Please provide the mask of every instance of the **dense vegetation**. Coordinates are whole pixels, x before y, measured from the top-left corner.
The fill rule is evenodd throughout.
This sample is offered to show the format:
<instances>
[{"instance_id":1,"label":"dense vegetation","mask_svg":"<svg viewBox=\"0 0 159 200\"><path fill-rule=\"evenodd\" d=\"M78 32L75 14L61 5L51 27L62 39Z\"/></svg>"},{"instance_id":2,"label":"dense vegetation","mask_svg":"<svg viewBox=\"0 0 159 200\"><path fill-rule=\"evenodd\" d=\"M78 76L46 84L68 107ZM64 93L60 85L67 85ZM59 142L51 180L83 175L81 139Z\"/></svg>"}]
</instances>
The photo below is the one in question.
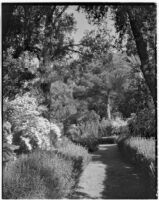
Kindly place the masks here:
<instances>
[{"instance_id":1,"label":"dense vegetation","mask_svg":"<svg viewBox=\"0 0 159 200\"><path fill-rule=\"evenodd\" d=\"M136 5L115 4L109 5L92 4L76 6L77 11L85 14L90 24L95 24L97 28L86 32L77 45L71 35L76 30L76 21L73 15L67 11L70 5L44 4L2 4L3 68L3 155L4 174L3 179L3 192L4 198L61 198L67 195L74 186L83 167L82 160L85 166L90 159L87 150L91 152L97 149L99 137L125 133L135 137L156 138L156 109L157 105L156 94L156 48L155 44L156 32L156 4ZM107 23L110 17L114 22L115 34L108 29ZM61 133L61 143L58 139L57 132L58 128ZM25 188L32 188L28 193ZM50 187L56 186L53 192Z\"/></svg>"}]
</instances>

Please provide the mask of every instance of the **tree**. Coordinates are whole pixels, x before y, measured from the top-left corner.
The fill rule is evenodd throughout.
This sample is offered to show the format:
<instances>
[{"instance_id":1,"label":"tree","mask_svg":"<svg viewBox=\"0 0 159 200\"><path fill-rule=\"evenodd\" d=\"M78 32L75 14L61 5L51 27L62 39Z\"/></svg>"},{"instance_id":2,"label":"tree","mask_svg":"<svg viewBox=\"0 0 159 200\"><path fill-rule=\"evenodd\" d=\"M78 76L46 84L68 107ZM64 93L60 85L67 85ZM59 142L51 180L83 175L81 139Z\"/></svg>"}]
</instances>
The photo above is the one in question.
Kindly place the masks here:
<instances>
[{"instance_id":1,"label":"tree","mask_svg":"<svg viewBox=\"0 0 159 200\"><path fill-rule=\"evenodd\" d=\"M107 117L111 120L111 115L113 104L113 100L117 95L121 95L126 79L127 74L130 70L130 67L126 61L124 61L124 56L121 54L116 54L112 53L111 48L111 42L109 39L110 37L108 33L100 27L100 31L92 31L86 34L81 41L82 44L84 44L83 49L81 46L79 50L83 52L78 61L78 70L75 71L78 72L78 78L79 79L75 78L77 86L74 89L74 97L80 99L85 99L88 103L88 109L93 110L102 117Z\"/></svg>"},{"instance_id":2,"label":"tree","mask_svg":"<svg viewBox=\"0 0 159 200\"><path fill-rule=\"evenodd\" d=\"M65 12L68 6L64 5L46 5L16 4L3 4L3 41L3 84L5 88L4 92L5 96L10 96L14 97L17 93L29 91L36 87L40 91L42 90L43 94L46 98L46 103L49 107L50 96L49 95L50 91L51 83L57 80L58 78L63 79L65 78L64 69L67 60L71 50L73 49L73 41L70 36L70 34L74 29L75 21L72 15ZM30 61L35 58L38 59L39 65L35 70ZM4 22L6 17L8 22L9 22L7 27Z\"/></svg>"},{"instance_id":3,"label":"tree","mask_svg":"<svg viewBox=\"0 0 159 200\"><path fill-rule=\"evenodd\" d=\"M156 64L150 61L156 57L153 55L153 58L149 58L149 52L152 48L154 55L156 53L155 43L156 25L154 21L156 21L156 9L154 5L149 5L151 6L139 7L135 7L132 10L129 6L126 10L126 12L128 16L131 28L135 41L138 53L141 61L141 65L140 68L144 76L146 82L149 88L154 101L155 106L157 105L156 98ZM150 33L151 35L152 33L151 38L150 37ZM142 12L142 17L141 15Z\"/></svg>"},{"instance_id":4,"label":"tree","mask_svg":"<svg viewBox=\"0 0 159 200\"><path fill-rule=\"evenodd\" d=\"M15 59L13 56L14 52L13 48L12 48L7 49L3 54L3 71L2 75L3 85L3 96L4 98L9 97L7 98L12 99L19 93L21 93L22 94L30 89L25 85L31 83L36 77L37 79L37 70L38 66L35 66L32 59L35 58L33 54L32 53L24 52L22 53L20 57Z\"/></svg>"},{"instance_id":5,"label":"tree","mask_svg":"<svg viewBox=\"0 0 159 200\"><path fill-rule=\"evenodd\" d=\"M17 58L22 51L32 51L36 53L39 57L44 57L43 53L47 54L51 52L53 57L58 54L61 53L60 55L64 53L66 49L62 49L63 42L68 45L72 45L72 41L69 37L64 35L64 33L72 31L74 27L75 22L73 16L66 13L65 10L69 7L67 6L47 5L11 4L2 4L3 30L3 50L5 50L11 46L15 49L14 57ZM8 22L8 26L5 25L6 18ZM64 47L67 49L67 46Z\"/></svg>"},{"instance_id":6,"label":"tree","mask_svg":"<svg viewBox=\"0 0 159 200\"><path fill-rule=\"evenodd\" d=\"M89 19L95 23L99 23L105 17L109 7L113 14L117 31L120 32L120 38L121 40L126 33L129 39L128 42L133 41L141 62L140 69L142 72L144 77L152 96L156 108L157 105L156 98L156 61L155 57L156 53L155 41L156 35L156 5L154 4L132 5L121 4L117 5L107 5L103 6L99 5L81 6L88 13ZM134 49L132 49L130 53L134 53ZM133 35L132 39L129 38Z\"/></svg>"},{"instance_id":7,"label":"tree","mask_svg":"<svg viewBox=\"0 0 159 200\"><path fill-rule=\"evenodd\" d=\"M49 114L50 114L50 121L55 120L58 122L62 122L71 115L76 113L76 105L72 95L72 88L67 85L61 81L57 81L51 84L50 93L51 98Z\"/></svg>"}]
</instances>

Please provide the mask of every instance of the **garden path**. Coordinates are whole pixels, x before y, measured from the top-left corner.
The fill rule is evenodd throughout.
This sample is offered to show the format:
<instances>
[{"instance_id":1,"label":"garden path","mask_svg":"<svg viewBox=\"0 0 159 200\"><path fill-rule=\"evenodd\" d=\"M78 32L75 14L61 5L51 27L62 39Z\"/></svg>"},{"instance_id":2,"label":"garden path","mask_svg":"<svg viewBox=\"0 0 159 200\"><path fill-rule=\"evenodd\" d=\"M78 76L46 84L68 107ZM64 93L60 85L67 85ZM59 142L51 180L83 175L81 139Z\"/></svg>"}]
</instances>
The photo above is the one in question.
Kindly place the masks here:
<instances>
[{"instance_id":1,"label":"garden path","mask_svg":"<svg viewBox=\"0 0 159 200\"><path fill-rule=\"evenodd\" d=\"M92 154L92 160L86 168L83 173L81 177L77 188L71 198L76 199L82 198L89 199L141 199L152 198L149 193L149 184L143 176L141 172L128 163L122 158L120 153L116 144L99 144L99 150Z\"/></svg>"}]
</instances>

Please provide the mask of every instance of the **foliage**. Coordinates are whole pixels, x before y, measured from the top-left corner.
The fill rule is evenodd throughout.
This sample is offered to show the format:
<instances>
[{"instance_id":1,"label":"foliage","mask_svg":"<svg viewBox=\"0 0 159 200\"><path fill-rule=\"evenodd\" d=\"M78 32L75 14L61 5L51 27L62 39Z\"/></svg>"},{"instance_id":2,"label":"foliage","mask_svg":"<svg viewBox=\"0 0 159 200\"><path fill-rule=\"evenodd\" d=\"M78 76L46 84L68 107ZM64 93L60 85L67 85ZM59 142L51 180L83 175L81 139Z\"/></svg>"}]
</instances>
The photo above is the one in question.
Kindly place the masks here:
<instances>
[{"instance_id":1,"label":"foliage","mask_svg":"<svg viewBox=\"0 0 159 200\"><path fill-rule=\"evenodd\" d=\"M58 121L59 122L64 120L72 114L73 114L76 112L76 108L75 103L73 100L71 87L70 89L69 86L64 83L60 81L57 81L51 84L50 95L51 99L50 114L50 118Z\"/></svg>"},{"instance_id":2,"label":"foliage","mask_svg":"<svg viewBox=\"0 0 159 200\"><path fill-rule=\"evenodd\" d=\"M119 5L104 6L98 5L91 5L81 6L86 12L91 21L95 23L100 24L105 19L110 16L105 14L110 10L112 19L115 20L115 25L116 29L119 34L118 44L126 39L126 50L128 55L134 55L138 54L140 59L140 69L142 72L146 83L151 93L155 106L157 105L156 102L156 61L155 57L156 53L155 41L156 35L156 5L152 3L147 5L135 5L131 6L123 4ZM119 48L123 48L122 42Z\"/></svg>"},{"instance_id":3,"label":"foliage","mask_svg":"<svg viewBox=\"0 0 159 200\"><path fill-rule=\"evenodd\" d=\"M69 194L77 181L79 176L83 169L88 163L90 159L87 150L80 146L77 146L65 138L62 142L58 148L58 155L53 151L46 151L38 150L28 155L23 155L19 157L16 161L9 163L5 169L3 176L3 198L32 198L30 199L39 198L45 198L49 199L62 198Z\"/></svg>"},{"instance_id":4,"label":"foliage","mask_svg":"<svg viewBox=\"0 0 159 200\"><path fill-rule=\"evenodd\" d=\"M154 137L156 134L156 119L155 112L156 111L145 108L145 109L140 110L135 117L130 120L129 120L128 124L131 135L138 136L147 137Z\"/></svg>"},{"instance_id":5,"label":"foliage","mask_svg":"<svg viewBox=\"0 0 159 200\"><path fill-rule=\"evenodd\" d=\"M116 113L117 116L110 120L103 118L101 122L100 123L100 129L99 129L101 133L102 136L110 136L114 135L112 136L123 134L127 134L129 133L129 129L127 124L127 120L123 120L120 115Z\"/></svg>"},{"instance_id":6,"label":"foliage","mask_svg":"<svg viewBox=\"0 0 159 200\"><path fill-rule=\"evenodd\" d=\"M29 155L20 157L14 162L9 164L5 170L3 178L4 182L3 183L3 198L32 198L30 199L37 198L60 198L64 196L69 190L73 184L72 175L71 176L72 171L72 167L71 162L62 159L56 156L53 152L41 151L37 151Z\"/></svg>"},{"instance_id":7,"label":"foliage","mask_svg":"<svg viewBox=\"0 0 159 200\"><path fill-rule=\"evenodd\" d=\"M84 123L86 124L81 124L80 128L82 133L81 137L78 138L74 141L86 147L91 152L95 151L97 150L98 142L99 133L98 132L99 127L98 123L96 123L88 121L88 122Z\"/></svg>"},{"instance_id":8,"label":"foliage","mask_svg":"<svg viewBox=\"0 0 159 200\"><path fill-rule=\"evenodd\" d=\"M124 92L124 88L127 82L128 75L130 71L130 65L125 60L125 56L119 53L112 53L110 45L111 42L107 33L105 30L100 33L92 32L83 38L82 43L88 43L86 47L81 48L83 53L84 51L87 56L87 50L89 49L90 52L92 52L92 57L88 59L84 56L81 56L78 63L79 71L81 68L80 75L76 82L76 86L74 87L73 94L74 98L87 101L88 110L94 110L98 114L99 114L101 118L108 117L111 112L115 106L114 99L120 98ZM94 41L93 44L88 42L89 40ZM108 104L110 108L108 111ZM102 55L101 50L103 53Z\"/></svg>"},{"instance_id":9,"label":"foliage","mask_svg":"<svg viewBox=\"0 0 159 200\"><path fill-rule=\"evenodd\" d=\"M74 124L70 124L72 125L68 125L70 126L67 128L65 133L63 134L66 136L71 140L73 141L77 141L75 140L80 137L82 133L81 132L80 127Z\"/></svg>"},{"instance_id":10,"label":"foliage","mask_svg":"<svg viewBox=\"0 0 159 200\"><path fill-rule=\"evenodd\" d=\"M128 83L129 83L125 89L122 97L117 98L115 102L118 109L123 115L123 117L130 117L131 113L136 113L140 110L144 109L145 108L153 109L153 107L154 107L152 98L148 89L141 73L138 67L134 68L132 68L129 75Z\"/></svg>"},{"instance_id":11,"label":"foliage","mask_svg":"<svg viewBox=\"0 0 159 200\"><path fill-rule=\"evenodd\" d=\"M22 94L29 91L36 90L36 93L41 93L44 99L43 104L50 109L50 92L51 84L57 80L65 80L67 75L65 65L73 48L73 41L70 36L70 33L74 30L75 22L73 15L66 13L68 6L48 5L23 5L3 4L3 48L4 52L3 57L3 67L4 71L3 84L5 88L3 95L14 98L16 94ZM49 118L50 113L45 112L45 117ZM5 25L4 18L8 21L8 26Z\"/></svg>"},{"instance_id":12,"label":"foliage","mask_svg":"<svg viewBox=\"0 0 159 200\"><path fill-rule=\"evenodd\" d=\"M139 164L141 164L143 163L145 168L148 163L149 170L155 175L155 162L156 156L155 152L156 152L155 148L156 144L154 138L150 138L148 139L143 137L137 136L139 137L131 137L130 135L128 136L121 134L117 140L119 147L123 152L131 161L136 162Z\"/></svg>"},{"instance_id":13,"label":"foliage","mask_svg":"<svg viewBox=\"0 0 159 200\"><path fill-rule=\"evenodd\" d=\"M11 129L11 125L8 121L4 121L3 124L3 135L2 140L3 138L3 144L2 148L3 154L2 153L3 157L3 166L5 166L7 162L8 162L15 159L16 157L16 155L14 151L20 147L18 146L16 146L12 144L13 135L12 134Z\"/></svg>"},{"instance_id":14,"label":"foliage","mask_svg":"<svg viewBox=\"0 0 159 200\"><path fill-rule=\"evenodd\" d=\"M37 69L30 61L30 65L29 62L29 60L33 59L33 54L25 52L18 58L15 58L13 57L14 49L11 47L7 49L6 52L3 52L3 87L4 85L3 92L3 96L5 97L14 98L16 94L21 93L22 93L25 91L27 91L27 87L25 86L28 82L32 80L36 77L35 73Z\"/></svg>"},{"instance_id":15,"label":"foliage","mask_svg":"<svg viewBox=\"0 0 159 200\"><path fill-rule=\"evenodd\" d=\"M110 120L105 120L107 119L103 118L100 123L100 128L99 129L101 136L108 136L112 135L112 128L113 130L112 125Z\"/></svg>"},{"instance_id":16,"label":"foliage","mask_svg":"<svg viewBox=\"0 0 159 200\"><path fill-rule=\"evenodd\" d=\"M65 126L65 132L64 134L68 137L74 142L81 145L86 147L88 150L92 151L96 150L98 142L99 132L98 133L99 127L99 117L94 111L90 111L92 112L89 112L73 115L73 120L72 118L67 120ZM68 123L73 123L72 125Z\"/></svg>"},{"instance_id":17,"label":"foliage","mask_svg":"<svg viewBox=\"0 0 159 200\"><path fill-rule=\"evenodd\" d=\"M156 183L156 175L157 171L156 160L156 142L154 138L149 138L149 139L142 137L132 137L129 135L125 135L121 134L117 140L118 146L122 154L131 162L139 167L146 175L147 179L149 179L150 183L150 187L149 189L151 197L152 198L156 198L156 190L157 192Z\"/></svg>"},{"instance_id":18,"label":"foliage","mask_svg":"<svg viewBox=\"0 0 159 200\"><path fill-rule=\"evenodd\" d=\"M3 146L3 154L5 162L14 156L14 152L29 154L9 163L4 172L4 197L9 198L62 198L72 189L82 169L88 162L90 158L87 151L82 146L86 147L89 151L97 150L98 140L101 136L117 135L121 134L145 137L151 137L156 135L156 117L154 109L156 105L156 60L155 56L156 48L155 44L156 30L156 4L138 5L115 4L109 5L80 5L79 7L86 11L89 21L97 24L97 29L86 32L79 44L74 44L71 34L75 29L76 23L72 13L68 12L68 5L62 5L2 4L3 42L3 102L3 133L4 137ZM107 29L109 16L115 23L116 39L112 32ZM64 133L71 141L65 138L60 141L56 141L61 132L57 126L60 122L64 128ZM141 144L143 148L132 140L131 144L138 146L142 154L148 155L144 145L145 139ZM130 114L135 112L134 119ZM18 150L15 145L21 146ZM121 116L115 116L119 112ZM54 155L57 150L58 156ZM39 152L34 150L39 148Z\"/></svg>"},{"instance_id":19,"label":"foliage","mask_svg":"<svg viewBox=\"0 0 159 200\"><path fill-rule=\"evenodd\" d=\"M80 161L81 159L81 164L77 165L77 168L80 168L75 170L78 172L79 170L79 172L85 168L89 162L91 158L86 149L83 147L77 144L76 145L68 139L69 138L64 137L57 148L59 153L60 153L66 157L66 158L70 158L75 162L79 160Z\"/></svg>"},{"instance_id":20,"label":"foliage","mask_svg":"<svg viewBox=\"0 0 159 200\"><path fill-rule=\"evenodd\" d=\"M148 139L139 137L131 137L127 144L130 145L131 145L132 148L136 148L137 146L138 152L139 154L143 154L147 159L152 161L155 162L155 140L151 138L152 139Z\"/></svg>"},{"instance_id":21,"label":"foliage","mask_svg":"<svg viewBox=\"0 0 159 200\"><path fill-rule=\"evenodd\" d=\"M57 56L65 54L65 48L63 48L63 44L71 46L72 42L69 36L64 33L70 33L74 28L75 22L73 17L65 12L68 6L46 5L25 5L21 4L17 5L11 5L3 4L3 16L9 21L8 26L5 26L5 23L3 23L4 29L4 34L3 47L4 49L12 45L16 51L14 54L15 57L18 57L22 51L29 50L27 51L35 52L40 57L44 57L44 59L52 54L52 56Z\"/></svg>"},{"instance_id":22,"label":"foliage","mask_svg":"<svg viewBox=\"0 0 159 200\"><path fill-rule=\"evenodd\" d=\"M39 110L38 109L38 105L36 100L34 96L33 97L30 93L26 93L22 96L18 96L13 100L9 102L8 103L8 108L6 112L7 114L8 112L8 119L12 125L13 127L13 144L18 145L20 146L19 151L20 152L27 152L32 150L38 147L44 149L46 149L50 147L50 142L49 138L50 130L50 125L49 121L41 116L39 115L41 114Z\"/></svg>"}]
</instances>

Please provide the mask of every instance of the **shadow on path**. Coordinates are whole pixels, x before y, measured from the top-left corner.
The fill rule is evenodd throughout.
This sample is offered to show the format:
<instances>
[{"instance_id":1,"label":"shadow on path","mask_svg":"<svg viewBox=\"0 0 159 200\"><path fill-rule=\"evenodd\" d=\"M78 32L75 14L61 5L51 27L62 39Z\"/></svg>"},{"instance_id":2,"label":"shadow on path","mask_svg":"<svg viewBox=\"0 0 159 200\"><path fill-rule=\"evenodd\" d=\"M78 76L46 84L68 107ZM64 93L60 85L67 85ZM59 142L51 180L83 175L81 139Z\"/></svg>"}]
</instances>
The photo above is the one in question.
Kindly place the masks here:
<instances>
[{"instance_id":1,"label":"shadow on path","mask_svg":"<svg viewBox=\"0 0 159 200\"><path fill-rule=\"evenodd\" d=\"M94 199L150 199L156 198L151 195L151 191L149 191L149 184L150 184L147 180L145 176L143 176L142 172L136 169L132 165L128 163L123 160L116 144L104 144L99 146L99 150L92 155L92 160L83 173L81 177L79 182L79 186L74 193L71 198L77 199L81 198Z\"/></svg>"}]
</instances>

